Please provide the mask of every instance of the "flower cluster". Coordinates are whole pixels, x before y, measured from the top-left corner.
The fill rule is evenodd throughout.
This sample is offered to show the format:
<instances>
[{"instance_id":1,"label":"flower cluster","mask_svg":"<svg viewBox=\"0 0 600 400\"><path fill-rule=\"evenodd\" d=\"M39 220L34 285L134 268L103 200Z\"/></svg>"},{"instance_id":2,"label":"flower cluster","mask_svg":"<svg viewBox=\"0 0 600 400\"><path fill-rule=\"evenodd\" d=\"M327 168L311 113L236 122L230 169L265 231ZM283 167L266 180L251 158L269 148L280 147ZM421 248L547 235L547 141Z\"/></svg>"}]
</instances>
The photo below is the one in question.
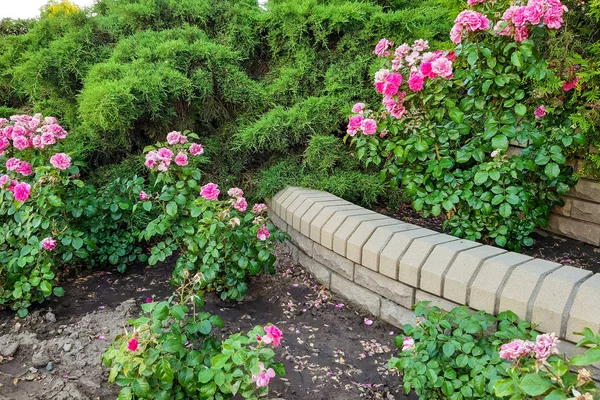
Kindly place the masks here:
<instances>
[{"instance_id":1,"label":"flower cluster","mask_svg":"<svg viewBox=\"0 0 600 400\"><path fill-rule=\"evenodd\" d=\"M265 337L257 336L258 341L268 345L272 344L274 348L280 345L282 337L282 331L273 325L269 325L264 327L265 333ZM271 378L275 377L275 371L271 368L265 370L263 363L259 361L259 366L260 370L257 375L252 374L252 380L256 383L257 387L263 387L268 385Z\"/></svg>"},{"instance_id":2,"label":"flower cluster","mask_svg":"<svg viewBox=\"0 0 600 400\"><path fill-rule=\"evenodd\" d=\"M453 43L459 44L462 40L463 32L474 32L486 30L490 28L490 22L487 17L480 13L470 10L463 10L457 17L454 22L454 25L450 32L450 38Z\"/></svg>"},{"instance_id":3,"label":"flower cluster","mask_svg":"<svg viewBox=\"0 0 600 400\"><path fill-rule=\"evenodd\" d=\"M538 360L543 361L547 360L552 354L558 354L557 344L560 342L553 332L552 334L546 334L538 335L535 342L516 339L501 346L499 353L501 358L511 361L516 361L523 357L534 357Z\"/></svg>"},{"instance_id":4,"label":"flower cluster","mask_svg":"<svg viewBox=\"0 0 600 400\"><path fill-rule=\"evenodd\" d=\"M177 152L176 156L172 150L166 147L159 148L158 150L152 150L147 153L145 157L145 164L148 168L162 172L168 171L172 162L179 166L186 166L189 164L187 150L194 156L198 156L203 154L204 150L202 144L194 143L188 146L183 146L188 143L187 137L181 133L176 131L174 131L167 134L167 143Z\"/></svg>"},{"instance_id":5,"label":"flower cluster","mask_svg":"<svg viewBox=\"0 0 600 400\"><path fill-rule=\"evenodd\" d=\"M569 10L558 0L529 0L526 6L510 6L504 13L501 20L497 22L494 28L495 33L500 36L513 36L516 42L521 42L525 40L529 37L529 26L534 26L543 25L551 29L560 29L563 22L563 13Z\"/></svg>"}]
</instances>

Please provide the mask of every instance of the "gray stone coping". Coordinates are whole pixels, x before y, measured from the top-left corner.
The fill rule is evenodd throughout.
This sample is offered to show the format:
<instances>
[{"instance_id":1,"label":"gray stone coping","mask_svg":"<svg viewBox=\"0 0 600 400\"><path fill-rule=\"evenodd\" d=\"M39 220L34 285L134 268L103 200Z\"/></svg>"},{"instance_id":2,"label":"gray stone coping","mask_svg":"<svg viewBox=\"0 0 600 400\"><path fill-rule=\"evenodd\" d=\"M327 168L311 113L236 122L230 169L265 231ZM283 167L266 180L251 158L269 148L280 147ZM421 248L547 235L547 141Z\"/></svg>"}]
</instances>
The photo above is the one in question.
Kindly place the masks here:
<instances>
[{"instance_id":1,"label":"gray stone coping","mask_svg":"<svg viewBox=\"0 0 600 400\"><path fill-rule=\"evenodd\" d=\"M581 336L573 334L587 327L600 334L600 275L582 269L534 258L440 233L390 218L358 206L326 192L298 187L288 187L267 201L272 222L290 235L292 241L288 245L295 260L310 270L321 283L389 323L399 326L415 321L411 308L417 301L428 300L444 309L460 305L497 314L505 310L512 310L522 319L532 322L541 332L553 332L570 342L577 342Z\"/></svg>"}]
</instances>

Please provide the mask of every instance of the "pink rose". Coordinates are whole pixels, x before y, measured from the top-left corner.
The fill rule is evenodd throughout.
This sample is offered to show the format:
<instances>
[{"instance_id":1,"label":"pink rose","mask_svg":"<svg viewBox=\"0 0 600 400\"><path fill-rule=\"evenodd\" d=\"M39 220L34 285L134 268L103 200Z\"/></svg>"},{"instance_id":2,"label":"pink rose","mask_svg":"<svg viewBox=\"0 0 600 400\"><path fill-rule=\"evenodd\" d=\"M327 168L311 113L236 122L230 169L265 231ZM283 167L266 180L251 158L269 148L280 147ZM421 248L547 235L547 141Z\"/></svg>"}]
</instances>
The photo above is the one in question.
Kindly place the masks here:
<instances>
[{"instance_id":1,"label":"pink rose","mask_svg":"<svg viewBox=\"0 0 600 400\"><path fill-rule=\"evenodd\" d=\"M545 109L544 105L540 105L535 111L534 114L536 119L538 119L544 117L547 113L546 109Z\"/></svg>"},{"instance_id":2,"label":"pink rose","mask_svg":"<svg viewBox=\"0 0 600 400\"><path fill-rule=\"evenodd\" d=\"M262 338L263 343L268 344L273 343L273 347L278 347L280 344L282 337L282 331L273 325L269 325L269 326L264 327L265 333L266 331L266 336Z\"/></svg>"},{"instance_id":3,"label":"pink rose","mask_svg":"<svg viewBox=\"0 0 600 400\"><path fill-rule=\"evenodd\" d=\"M32 145L33 147L38 149L42 149L45 147L43 143L42 144L42 139L41 135L34 135L32 139Z\"/></svg>"},{"instance_id":4,"label":"pink rose","mask_svg":"<svg viewBox=\"0 0 600 400\"><path fill-rule=\"evenodd\" d=\"M213 183L209 183L201 187L200 195L207 200L217 200L220 193L220 190L218 189L218 185L217 185Z\"/></svg>"},{"instance_id":5,"label":"pink rose","mask_svg":"<svg viewBox=\"0 0 600 400\"><path fill-rule=\"evenodd\" d=\"M406 43L403 44L396 48L395 52L395 56L400 59L404 58L411 51L411 47Z\"/></svg>"},{"instance_id":6,"label":"pink rose","mask_svg":"<svg viewBox=\"0 0 600 400\"><path fill-rule=\"evenodd\" d=\"M169 145L174 145L180 143L184 144L183 143L187 142L187 138L180 133L181 132L174 131L167 134L167 141Z\"/></svg>"},{"instance_id":7,"label":"pink rose","mask_svg":"<svg viewBox=\"0 0 600 400\"><path fill-rule=\"evenodd\" d=\"M436 74L436 75L447 79L452 78L453 74L452 66L452 62L445 57L441 57L436 60L432 62L431 66L432 70L432 73Z\"/></svg>"},{"instance_id":8,"label":"pink rose","mask_svg":"<svg viewBox=\"0 0 600 400\"><path fill-rule=\"evenodd\" d=\"M511 342L501 346L499 353L500 358L510 361L514 361L521 357L529 354L533 349L534 344L530 341L525 341L518 339L516 339Z\"/></svg>"},{"instance_id":9,"label":"pink rose","mask_svg":"<svg viewBox=\"0 0 600 400\"><path fill-rule=\"evenodd\" d=\"M20 164L15 171L20 174L26 176L31 175L33 171L32 172L32 167L30 163L23 161L21 161Z\"/></svg>"},{"instance_id":10,"label":"pink rose","mask_svg":"<svg viewBox=\"0 0 600 400\"><path fill-rule=\"evenodd\" d=\"M9 147L10 143L8 139L2 136L0 136L0 155L2 155L5 150Z\"/></svg>"},{"instance_id":11,"label":"pink rose","mask_svg":"<svg viewBox=\"0 0 600 400\"><path fill-rule=\"evenodd\" d=\"M364 134L367 135L373 135L377 130L377 124L375 120L371 119L364 119L361 124L361 128Z\"/></svg>"},{"instance_id":12,"label":"pink rose","mask_svg":"<svg viewBox=\"0 0 600 400\"><path fill-rule=\"evenodd\" d=\"M383 104L386 108L390 115L397 119L401 119L406 111L405 107L400 103L396 101L393 97L386 96L383 100ZM405 96L403 95L398 97L404 98ZM381 134L380 137L384 137Z\"/></svg>"},{"instance_id":13,"label":"pink rose","mask_svg":"<svg viewBox=\"0 0 600 400\"><path fill-rule=\"evenodd\" d=\"M417 52L421 52L425 51L429 49L428 40L418 39L414 41L412 48L412 50Z\"/></svg>"},{"instance_id":14,"label":"pink rose","mask_svg":"<svg viewBox=\"0 0 600 400\"><path fill-rule=\"evenodd\" d=\"M51 116L48 116L44 118L44 125L48 125L57 124L58 122L56 118Z\"/></svg>"},{"instance_id":15,"label":"pink rose","mask_svg":"<svg viewBox=\"0 0 600 400\"><path fill-rule=\"evenodd\" d=\"M270 236L270 231L269 231L267 226L265 225L261 226L263 227L258 228L257 233L257 238L262 241L266 241Z\"/></svg>"},{"instance_id":16,"label":"pink rose","mask_svg":"<svg viewBox=\"0 0 600 400\"><path fill-rule=\"evenodd\" d=\"M529 30L526 26L522 26L520 27L516 27L515 30L515 41L517 42L521 42L527 39L529 34Z\"/></svg>"},{"instance_id":17,"label":"pink rose","mask_svg":"<svg viewBox=\"0 0 600 400\"><path fill-rule=\"evenodd\" d=\"M192 155L197 156L203 154L204 150L202 145L200 144L194 143L190 146L189 150Z\"/></svg>"},{"instance_id":18,"label":"pink rose","mask_svg":"<svg viewBox=\"0 0 600 400\"><path fill-rule=\"evenodd\" d=\"M44 250L51 251L55 249L57 244L57 241L51 237L47 237L41 241L41 246Z\"/></svg>"},{"instance_id":19,"label":"pink rose","mask_svg":"<svg viewBox=\"0 0 600 400\"><path fill-rule=\"evenodd\" d=\"M127 349L133 352L135 352L138 348L139 343L137 339L135 337L130 340L129 340L127 345Z\"/></svg>"},{"instance_id":20,"label":"pink rose","mask_svg":"<svg viewBox=\"0 0 600 400\"><path fill-rule=\"evenodd\" d=\"M256 383L257 387L263 387L268 385L271 378L272 378L276 376L274 370L271 368L265 370L263 362L259 362L259 365L260 371L258 375L252 375L252 380Z\"/></svg>"},{"instance_id":21,"label":"pink rose","mask_svg":"<svg viewBox=\"0 0 600 400\"><path fill-rule=\"evenodd\" d=\"M349 117L349 121L347 129L347 133L351 136L354 136L361 129L361 125L363 120L364 119L362 115L355 115Z\"/></svg>"},{"instance_id":22,"label":"pink rose","mask_svg":"<svg viewBox=\"0 0 600 400\"><path fill-rule=\"evenodd\" d=\"M5 174L5 175L0 176L0 188L4 188L6 185L6 184L10 182L11 180L9 176Z\"/></svg>"},{"instance_id":23,"label":"pink rose","mask_svg":"<svg viewBox=\"0 0 600 400\"><path fill-rule=\"evenodd\" d=\"M47 146L55 144L56 142L54 134L50 132L46 132L41 134L41 143L45 146Z\"/></svg>"},{"instance_id":24,"label":"pink rose","mask_svg":"<svg viewBox=\"0 0 600 400\"><path fill-rule=\"evenodd\" d=\"M415 92L421 91L423 87L424 83L424 76L420 73L418 72L414 72L416 73L411 73L410 77L408 80L408 85L411 90Z\"/></svg>"},{"instance_id":25,"label":"pink rose","mask_svg":"<svg viewBox=\"0 0 600 400\"><path fill-rule=\"evenodd\" d=\"M468 4L469 6L473 6L477 4L478 3L482 3L486 1L487 0L468 0Z\"/></svg>"},{"instance_id":26,"label":"pink rose","mask_svg":"<svg viewBox=\"0 0 600 400\"><path fill-rule=\"evenodd\" d=\"M17 183L14 187L13 192L15 200L19 201L20 202L24 202L29 198L30 194L31 186L27 183L23 182L21 183Z\"/></svg>"},{"instance_id":27,"label":"pink rose","mask_svg":"<svg viewBox=\"0 0 600 400\"><path fill-rule=\"evenodd\" d=\"M139 197L140 201L145 201L149 200L149 197L146 192L142 191L140 191Z\"/></svg>"},{"instance_id":28,"label":"pink rose","mask_svg":"<svg viewBox=\"0 0 600 400\"><path fill-rule=\"evenodd\" d=\"M545 13L543 21L546 26L551 29L559 29L562 25L563 21L562 17L563 11L563 7L552 7Z\"/></svg>"},{"instance_id":29,"label":"pink rose","mask_svg":"<svg viewBox=\"0 0 600 400\"><path fill-rule=\"evenodd\" d=\"M188 155L183 152L179 152L175 158L175 163L180 166L184 166L188 165Z\"/></svg>"},{"instance_id":30,"label":"pink rose","mask_svg":"<svg viewBox=\"0 0 600 400\"><path fill-rule=\"evenodd\" d=\"M543 8L541 4L537 3L533 3L533 4L526 6L523 13L523 17L525 21L533 25L538 25L542 18L543 12Z\"/></svg>"},{"instance_id":31,"label":"pink rose","mask_svg":"<svg viewBox=\"0 0 600 400\"><path fill-rule=\"evenodd\" d=\"M499 20L494 27L494 32L499 36L513 36L514 32L514 26L510 24L505 21Z\"/></svg>"},{"instance_id":32,"label":"pink rose","mask_svg":"<svg viewBox=\"0 0 600 400\"><path fill-rule=\"evenodd\" d=\"M425 62L420 65L420 70L421 74L425 77L431 78L435 78L435 73L433 73L432 68L432 62Z\"/></svg>"},{"instance_id":33,"label":"pink rose","mask_svg":"<svg viewBox=\"0 0 600 400\"><path fill-rule=\"evenodd\" d=\"M235 187L234 188L230 188L227 193L228 195L228 196L236 198L243 196L244 194L243 190L239 188Z\"/></svg>"},{"instance_id":34,"label":"pink rose","mask_svg":"<svg viewBox=\"0 0 600 400\"><path fill-rule=\"evenodd\" d=\"M568 91L569 91L576 88L577 86L577 84L580 78L578 77L576 77L576 78L569 82L564 82L563 85L563 90ZM8 169L8 166L7 167Z\"/></svg>"},{"instance_id":35,"label":"pink rose","mask_svg":"<svg viewBox=\"0 0 600 400\"><path fill-rule=\"evenodd\" d=\"M56 168L60 170L65 170L70 167L71 160L69 156L67 154L63 153L57 153L50 158L50 162L54 168Z\"/></svg>"},{"instance_id":36,"label":"pink rose","mask_svg":"<svg viewBox=\"0 0 600 400\"><path fill-rule=\"evenodd\" d=\"M169 161L173 158L174 154L172 151L164 147L162 148L160 148L157 153L160 158L165 161Z\"/></svg>"},{"instance_id":37,"label":"pink rose","mask_svg":"<svg viewBox=\"0 0 600 400\"><path fill-rule=\"evenodd\" d=\"M560 342L553 332L550 334L546 334L538 335L535 343L533 347L533 351L535 352L535 355L538 360L545 360L554 354L558 354L557 344Z\"/></svg>"},{"instance_id":38,"label":"pink rose","mask_svg":"<svg viewBox=\"0 0 600 400\"><path fill-rule=\"evenodd\" d=\"M396 94L403 79L401 74L395 72L387 75L385 81L383 89L383 94L387 96L392 96Z\"/></svg>"},{"instance_id":39,"label":"pink rose","mask_svg":"<svg viewBox=\"0 0 600 400\"><path fill-rule=\"evenodd\" d=\"M414 349L415 345L415 342L413 338L409 337L404 337L402 348L402 351L406 351Z\"/></svg>"},{"instance_id":40,"label":"pink rose","mask_svg":"<svg viewBox=\"0 0 600 400\"><path fill-rule=\"evenodd\" d=\"M351 111L356 114L361 113L365 107L365 104L363 103L356 103L352 108L352 110Z\"/></svg>"},{"instance_id":41,"label":"pink rose","mask_svg":"<svg viewBox=\"0 0 600 400\"><path fill-rule=\"evenodd\" d=\"M257 215L261 214L267 211L267 207L265 204L261 203L258 203L253 206L253 213Z\"/></svg>"},{"instance_id":42,"label":"pink rose","mask_svg":"<svg viewBox=\"0 0 600 400\"><path fill-rule=\"evenodd\" d=\"M519 7L515 10L514 11L512 15L512 20L513 24L518 27L523 25L525 22L525 6L520 6L522 7Z\"/></svg>"},{"instance_id":43,"label":"pink rose","mask_svg":"<svg viewBox=\"0 0 600 400\"><path fill-rule=\"evenodd\" d=\"M22 161L14 157L7 160L5 165L7 170L11 171L15 171L19 166L21 162Z\"/></svg>"},{"instance_id":44,"label":"pink rose","mask_svg":"<svg viewBox=\"0 0 600 400\"><path fill-rule=\"evenodd\" d=\"M234 208L241 212L243 212L247 210L248 204L245 198L243 197L238 197L234 205Z\"/></svg>"},{"instance_id":45,"label":"pink rose","mask_svg":"<svg viewBox=\"0 0 600 400\"><path fill-rule=\"evenodd\" d=\"M19 150L23 150L29 147L29 143L28 139L24 136L17 136L13 138L13 146Z\"/></svg>"},{"instance_id":46,"label":"pink rose","mask_svg":"<svg viewBox=\"0 0 600 400\"><path fill-rule=\"evenodd\" d=\"M380 40L376 46L375 50L375 54L379 57L388 57L390 53L386 50L391 46L393 46L393 42L390 41L384 38Z\"/></svg>"},{"instance_id":47,"label":"pink rose","mask_svg":"<svg viewBox=\"0 0 600 400\"><path fill-rule=\"evenodd\" d=\"M512 21L512 18L517 10L521 8L517 6L510 6L503 14L502 19L507 22Z\"/></svg>"}]
</instances>

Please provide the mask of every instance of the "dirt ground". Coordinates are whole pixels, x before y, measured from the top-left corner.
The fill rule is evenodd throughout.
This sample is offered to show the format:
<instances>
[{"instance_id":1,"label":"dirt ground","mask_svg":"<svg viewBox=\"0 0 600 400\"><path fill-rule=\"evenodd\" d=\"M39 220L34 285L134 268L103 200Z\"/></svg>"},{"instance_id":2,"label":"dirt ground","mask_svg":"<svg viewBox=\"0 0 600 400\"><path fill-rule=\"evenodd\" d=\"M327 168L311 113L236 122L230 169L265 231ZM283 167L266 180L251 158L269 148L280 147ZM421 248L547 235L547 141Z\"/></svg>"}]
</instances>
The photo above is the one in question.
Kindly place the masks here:
<instances>
[{"instance_id":1,"label":"dirt ground","mask_svg":"<svg viewBox=\"0 0 600 400\"><path fill-rule=\"evenodd\" d=\"M276 275L259 277L251 281L249 294L243 303L224 303L208 294L206 310L222 316L227 326L219 333L224 335L241 330L246 331L258 324L275 323L284 333L284 340L275 353L286 368L286 377L271 380L269 398L291 400L302 399L325 400L376 399L409 399L402 394L399 378L389 373L385 365L392 354L395 328L355 309L317 284L311 275L292 261L287 253L280 251ZM109 387L106 382L108 371L100 367L100 357L111 341L137 313L140 305L149 297L164 299L170 295L169 280L172 266L167 263L153 268L142 266L133 267L124 275L113 272L97 272L81 275L64 283L65 296L35 310L23 320L14 317L13 313L6 311L0 312L0 400L11 399L114 399L118 390L117 386ZM372 325L365 324L365 318L372 320Z\"/></svg>"}]
</instances>

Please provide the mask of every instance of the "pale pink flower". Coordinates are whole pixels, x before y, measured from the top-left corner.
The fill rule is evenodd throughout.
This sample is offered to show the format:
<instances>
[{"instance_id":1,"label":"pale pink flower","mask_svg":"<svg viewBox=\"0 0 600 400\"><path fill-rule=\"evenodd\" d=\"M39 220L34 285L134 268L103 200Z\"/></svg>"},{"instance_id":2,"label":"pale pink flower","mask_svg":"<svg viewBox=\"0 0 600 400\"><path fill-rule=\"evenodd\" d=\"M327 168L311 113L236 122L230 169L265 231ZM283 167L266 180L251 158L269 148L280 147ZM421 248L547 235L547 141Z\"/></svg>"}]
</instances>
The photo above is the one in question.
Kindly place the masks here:
<instances>
[{"instance_id":1,"label":"pale pink flower","mask_svg":"<svg viewBox=\"0 0 600 400\"><path fill-rule=\"evenodd\" d=\"M516 11L522 7L516 6L512 6L510 7L504 11L502 18L503 20L508 22L511 21Z\"/></svg>"},{"instance_id":2,"label":"pale pink flower","mask_svg":"<svg viewBox=\"0 0 600 400\"><path fill-rule=\"evenodd\" d=\"M11 180L9 176L5 174L5 175L0 176L0 188L4 188L6 185L6 184L10 182Z\"/></svg>"},{"instance_id":3,"label":"pale pink flower","mask_svg":"<svg viewBox=\"0 0 600 400\"><path fill-rule=\"evenodd\" d=\"M452 66L452 62L445 57L441 57L433 61L431 66L432 68L432 72L438 76L442 77L447 79L452 78L453 74Z\"/></svg>"},{"instance_id":4,"label":"pale pink flower","mask_svg":"<svg viewBox=\"0 0 600 400\"><path fill-rule=\"evenodd\" d=\"M149 197L145 191L140 191L139 195L139 199L142 201L146 201L149 200Z\"/></svg>"},{"instance_id":5,"label":"pale pink flower","mask_svg":"<svg viewBox=\"0 0 600 400\"><path fill-rule=\"evenodd\" d=\"M33 173L31 164L27 162L23 161L21 161L15 172L19 173L22 175L27 176L32 174Z\"/></svg>"},{"instance_id":6,"label":"pale pink flower","mask_svg":"<svg viewBox=\"0 0 600 400\"><path fill-rule=\"evenodd\" d=\"M547 113L546 109L545 109L544 105L540 105L535 111L534 114L536 119L543 118Z\"/></svg>"},{"instance_id":7,"label":"pale pink flower","mask_svg":"<svg viewBox=\"0 0 600 400\"><path fill-rule=\"evenodd\" d=\"M175 158L175 163L180 166L184 166L188 165L188 155L183 152L179 152Z\"/></svg>"},{"instance_id":8,"label":"pale pink flower","mask_svg":"<svg viewBox=\"0 0 600 400\"><path fill-rule=\"evenodd\" d=\"M402 349L400 350L405 351L406 351L414 349L415 345L415 342L413 338L406 336L403 341Z\"/></svg>"},{"instance_id":9,"label":"pale pink flower","mask_svg":"<svg viewBox=\"0 0 600 400\"><path fill-rule=\"evenodd\" d=\"M363 120L364 119L362 115L354 115L349 117L349 121L348 125L347 130L348 135L353 136L361 129L361 125Z\"/></svg>"},{"instance_id":10,"label":"pale pink flower","mask_svg":"<svg viewBox=\"0 0 600 400\"><path fill-rule=\"evenodd\" d=\"M407 56L411 50L411 47L406 43L403 44L396 48L395 52L395 56L400 59L401 59Z\"/></svg>"},{"instance_id":11,"label":"pale pink flower","mask_svg":"<svg viewBox=\"0 0 600 400\"><path fill-rule=\"evenodd\" d=\"M19 150L23 150L29 147L29 140L24 136L17 136L13 137L13 146Z\"/></svg>"},{"instance_id":12,"label":"pale pink flower","mask_svg":"<svg viewBox=\"0 0 600 400\"><path fill-rule=\"evenodd\" d=\"M241 222L239 218L235 217L229 220L229 223L232 227L233 229L235 226L239 226Z\"/></svg>"},{"instance_id":13,"label":"pale pink flower","mask_svg":"<svg viewBox=\"0 0 600 400\"><path fill-rule=\"evenodd\" d=\"M0 155L2 155L6 149L10 146L10 143L8 139L2 136L0 136Z\"/></svg>"},{"instance_id":14,"label":"pale pink flower","mask_svg":"<svg viewBox=\"0 0 600 400\"><path fill-rule=\"evenodd\" d=\"M243 197L238 197L236 201L235 200L234 208L241 212L243 212L247 210L248 204L245 198Z\"/></svg>"},{"instance_id":15,"label":"pale pink flower","mask_svg":"<svg viewBox=\"0 0 600 400\"><path fill-rule=\"evenodd\" d=\"M361 113L365 107L365 104L363 103L356 103L352 108L352 110L351 111L356 114Z\"/></svg>"},{"instance_id":16,"label":"pale pink flower","mask_svg":"<svg viewBox=\"0 0 600 400\"><path fill-rule=\"evenodd\" d=\"M244 195L244 193L242 189L235 187L234 188L230 188L227 193L230 197L238 198Z\"/></svg>"},{"instance_id":17,"label":"pale pink flower","mask_svg":"<svg viewBox=\"0 0 600 400\"><path fill-rule=\"evenodd\" d=\"M265 326L264 329L266 334L262 339L263 343L268 344L274 343L273 344L274 347L279 347L282 337L282 331L273 325L268 325L270 326Z\"/></svg>"},{"instance_id":18,"label":"pale pink flower","mask_svg":"<svg viewBox=\"0 0 600 400\"><path fill-rule=\"evenodd\" d=\"M51 251L55 249L57 244L57 241L51 237L47 237L41 241L41 246L44 250Z\"/></svg>"},{"instance_id":19,"label":"pale pink flower","mask_svg":"<svg viewBox=\"0 0 600 400\"><path fill-rule=\"evenodd\" d=\"M497 157L500 154L501 150L499 149L495 149L497 150L492 151L490 155L493 158Z\"/></svg>"},{"instance_id":20,"label":"pale pink flower","mask_svg":"<svg viewBox=\"0 0 600 400\"><path fill-rule=\"evenodd\" d=\"M207 200L217 200L220 193L220 190L218 189L218 185L217 185L213 183L209 183L201 187L200 195Z\"/></svg>"},{"instance_id":21,"label":"pale pink flower","mask_svg":"<svg viewBox=\"0 0 600 400\"><path fill-rule=\"evenodd\" d=\"M15 171L19 166L21 164L21 160L18 159L13 157L7 160L5 165L7 170L11 171Z\"/></svg>"},{"instance_id":22,"label":"pale pink flower","mask_svg":"<svg viewBox=\"0 0 600 400\"><path fill-rule=\"evenodd\" d=\"M70 167L71 163L71 159L70 158L67 154L63 153L57 153L50 158L50 162L54 168L60 169L61 170L65 170Z\"/></svg>"},{"instance_id":23,"label":"pale pink flower","mask_svg":"<svg viewBox=\"0 0 600 400\"><path fill-rule=\"evenodd\" d=\"M384 38L380 40L376 46L375 50L375 54L379 57L386 57L390 55L389 51L387 51L390 46L393 46L393 42L390 41Z\"/></svg>"},{"instance_id":24,"label":"pale pink flower","mask_svg":"<svg viewBox=\"0 0 600 400\"><path fill-rule=\"evenodd\" d=\"M261 214L267 211L267 207L265 204L261 203L258 203L253 206L253 213L257 215Z\"/></svg>"},{"instance_id":25,"label":"pale pink flower","mask_svg":"<svg viewBox=\"0 0 600 400\"><path fill-rule=\"evenodd\" d=\"M534 343L530 341L525 341L518 339L516 339L511 342L505 344L501 346L499 353L500 358L510 361L514 361L523 356L529 355L533 349Z\"/></svg>"},{"instance_id":26,"label":"pale pink flower","mask_svg":"<svg viewBox=\"0 0 600 400\"><path fill-rule=\"evenodd\" d=\"M559 29L562 25L563 21L562 17L563 11L563 7L553 7L546 11L543 19L544 25L551 29Z\"/></svg>"},{"instance_id":27,"label":"pale pink flower","mask_svg":"<svg viewBox=\"0 0 600 400\"><path fill-rule=\"evenodd\" d=\"M421 52L425 51L429 49L428 40L418 39L414 41L412 48L412 50L417 52Z\"/></svg>"},{"instance_id":28,"label":"pale pink flower","mask_svg":"<svg viewBox=\"0 0 600 400\"><path fill-rule=\"evenodd\" d=\"M560 342L554 333L546 334L538 335L535 343L533 347L533 351L535 352L535 355L538 360L545 360L554 354L558 354L557 344Z\"/></svg>"},{"instance_id":29,"label":"pale pink flower","mask_svg":"<svg viewBox=\"0 0 600 400\"><path fill-rule=\"evenodd\" d=\"M130 340L129 340L127 345L127 349L133 352L135 352L138 348L139 343L137 339L135 337Z\"/></svg>"},{"instance_id":30,"label":"pale pink flower","mask_svg":"<svg viewBox=\"0 0 600 400\"><path fill-rule=\"evenodd\" d=\"M505 21L499 20L494 27L494 31L496 35L501 36L513 36L514 32L514 27L512 24L508 23Z\"/></svg>"},{"instance_id":31,"label":"pale pink flower","mask_svg":"<svg viewBox=\"0 0 600 400\"><path fill-rule=\"evenodd\" d=\"M265 225L261 226L263 227L258 228L257 233L257 238L262 241L266 241L270 236L270 232L267 226Z\"/></svg>"},{"instance_id":32,"label":"pale pink flower","mask_svg":"<svg viewBox=\"0 0 600 400\"><path fill-rule=\"evenodd\" d=\"M412 72L408 80L408 85L411 90L415 92L421 91L423 87L424 83L424 77L421 73L417 72L413 73Z\"/></svg>"},{"instance_id":33,"label":"pale pink flower","mask_svg":"<svg viewBox=\"0 0 600 400\"><path fill-rule=\"evenodd\" d=\"M364 134L367 135L372 135L377 132L377 124L375 120L371 119L364 119L361 124L361 128Z\"/></svg>"},{"instance_id":34,"label":"pale pink flower","mask_svg":"<svg viewBox=\"0 0 600 400\"><path fill-rule=\"evenodd\" d=\"M364 319L364 324L368 326L369 326L373 325L373 321L367 318Z\"/></svg>"},{"instance_id":35,"label":"pale pink flower","mask_svg":"<svg viewBox=\"0 0 600 400\"><path fill-rule=\"evenodd\" d=\"M190 146L189 150L192 155L196 156L201 155L204 153L204 149L202 145L200 144L194 143Z\"/></svg>"},{"instance_id":36,"label":"pale pink flower","mask_svg":"<svg viewBox=\"0 0 600 400\"><path fill-rule=\"evenodd\" d=\"M482 3L486 1L487 0L468 0L468 2L467 2L469 6L473 6L477 4L478 3Z\"/></svg>"},{"instance_id":37,"label":"pale pink flower","mask_svg":"<svg viewBox=\"0 0 600 400\"><path fill-rule=\"evenodd\" d=\"M527 22L533 25L538 25L542 19L543 13L543 8L542 4L538 3L532 3L524 8L523 17L525 22Z\"/></svg>"},{"instance_id":38,"label":"pale pink flower","mask_svg":"<svg viewBox=\"0 0 600 400\"><path fill-rule=\"evenodd\" d=\"M515 28L515 41L517 42L521 42L527 39L529 35L529 31L527 26L521 26Z\"/></svg>"},{"instance_id":39,"label":"pale pink flower","mask_svg":"<svg viewBox=\"0 0 600 400\"><path fill-rule=\"evenodd\" d=\"M14 186L13 193L15 200L19 201L20 202L24 202L28 199L30 195L31 187L28 183L22 182L18 183Z\"/></svg>"},{"instance_id":40,"label":"pale pink flower","mask_svg":"<svg viewBox=\"0 0 600 400\"><path fill-rule=\"evenodd\" d=\"M175 131L174 131L167 134L167 141L169 145L174 145L180 143L182 144L187 142L187 138L179 132Z\"/></svg>"},{"instance_id":41,"label":"pale pink flower","mask_svg":"<svg viewBox=\"0 0 600 400\"><path fill-rule=\"evenodd\" d=\"M48 125L57 124L58 122L56 118L51 116L48 116L44 118L44 125Z\"/></svg>"},{"instance_id":42,"label":"pale pink flower","mask_svg":"<svg viewBox=\"0 0 600 400\"><path fill-rule=\"evenodd\" d=\"M49 146L55 144L56 142L54 134L50 132L43 132L40 138L41 139L41 143L45 146Z\"/></svg>"},{"instance_id":43,"label":"pale pink flower","mask_svg":"<svg viewBox=\"0 0 600 400\"><path fill-rule=\"evenodd\" d=\"M158 156L164 161L169 161L173 158L174 154L172 151L164 147L162 148L160 148L157 152Z\"/></svg>"},{"instance_id":44,"label":"pale pink flower","mask_svg":"<svg viewBox=\"0 0 600 400\"><path fill-rule=\"evenodd\" d=\"M253 373L252 378L254 382L255 382L257 387L263 387L268 386L270 379L271 379L276 376L276 375L273 369L271 368L265 370L263 362L259 362L259 365L260 371L258 375L254 375Z\"/></svg>"}]
</instances>

